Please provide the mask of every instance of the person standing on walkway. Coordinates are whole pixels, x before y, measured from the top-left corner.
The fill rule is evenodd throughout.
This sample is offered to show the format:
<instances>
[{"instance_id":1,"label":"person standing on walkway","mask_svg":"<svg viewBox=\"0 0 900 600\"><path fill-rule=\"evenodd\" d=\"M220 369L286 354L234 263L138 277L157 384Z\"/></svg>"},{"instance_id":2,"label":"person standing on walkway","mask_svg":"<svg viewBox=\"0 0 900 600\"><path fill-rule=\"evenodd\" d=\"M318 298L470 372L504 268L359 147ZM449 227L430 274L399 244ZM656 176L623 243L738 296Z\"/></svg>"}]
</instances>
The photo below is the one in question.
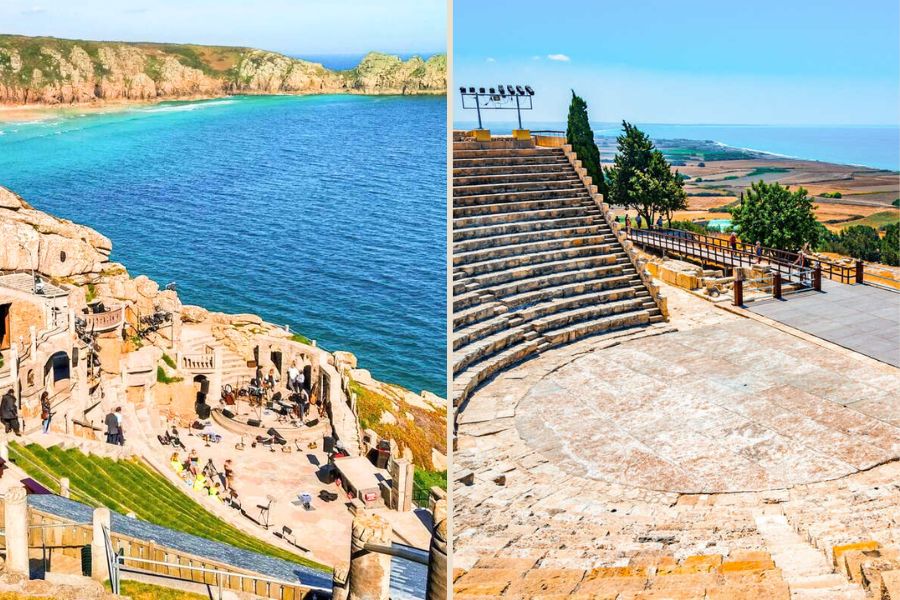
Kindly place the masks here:
<instances>
[{"instance_id":1,"label":"person standing on walkway","mask_svg":"<svg viewBox=\"0 0 900 600\"><path fill-rule=\"evenodd\" d=\"M40 401L41 407L42 431L43 434L47 434L49 430L50 422L52 418L51 405L48 392L44 391L41 395Z\"/></svg>"},{"instance_id":2,"label":"person standing on walkway","mask_svg":"<svg viewBox=\"0 0 900 600\"><path fill-rule=\"evenodd\" d=\"M630 215L626 214L625 217L625 222L626 234L630 234L631 232L631 222Z\"/></svg>"},{"instance_id":3,"label":"person standing on walkway","mask_svg":"<svg viewBox=\"0 0 900 600\"><path fill-rule=\"evenodd\" d=\"M19 423L17 401L13 389L9 388L0 401L0 419L4 423L6 433L13 431L17 436L21 435Z\"/></svg>"},{"instance_id":4,"label":"person standing on walkway","mask_svg":"<svg viewBox=\"0 0 900 600\"><path fill-rule=\"evenodd\" d=\"M656 222L656 228L661 230L663 227L663 220L662 215L659 215Z\"/></svg>"},{"instance_id":5,"label":"person standing on walkway","mask_svg":"<svg viewBox=\"0 0 900 600\"><path fill-rule=\"evenodd\" d=\"M120 422L117 416L121 411L121 407L116 407L116 409L107 414L104 420L104 423L107 429L107 444L119 444L121 432Z\"/></svg>"},{"instance_id":6,"label":"person standing on walkway","mask_svg":"<svg viewBox=\"0 0 900 600\"><path fill-rule=\"evenodd\" d=\"M756 257L756 261L757 263L761 263L762 257L762 247L760 241L756 240L754 248L754 252Z\"/></svg>"},{"instance_id":7,"label":"person standing on walkway","mask_svg":"<svg viewBox=\"0 0 900 600\"><path fill-rule=\"evenodd\" d=\"M729 238L729 245L732 251L736 251L737 249L737 240L736 235L733 231Z\"/></svg>"},{"instance_id":8,"label":"person standing on walkway","mask_svg":"<svg viewBox=\"0 0 900 600\"><path fill-rule=\"evenodd\" d=\"M642 227L642 217L639 213L636 217L636 228L639 229Z\"/></svg>"}]
</instances>

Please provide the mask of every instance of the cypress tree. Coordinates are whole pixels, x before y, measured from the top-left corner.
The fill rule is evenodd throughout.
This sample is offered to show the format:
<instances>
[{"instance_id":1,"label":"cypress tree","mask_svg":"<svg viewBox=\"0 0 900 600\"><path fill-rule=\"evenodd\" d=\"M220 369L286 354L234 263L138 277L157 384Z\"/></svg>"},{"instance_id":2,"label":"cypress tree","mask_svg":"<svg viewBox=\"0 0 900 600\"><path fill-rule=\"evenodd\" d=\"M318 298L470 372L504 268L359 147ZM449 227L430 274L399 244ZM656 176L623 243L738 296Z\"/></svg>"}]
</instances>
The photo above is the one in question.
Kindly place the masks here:
<instances>
[{"instance_id":1,"label":"cypress tree","mask_svg":"<svg viewBox=\"0 0 900 600\"><path fill-rule=\"evenodd\" d=\"M607 193L607 187L600 161L600 153L594 138L594 134L589 123L586 102L573 92L568 114L566 136L568 142L581 161L584 167L601 194L605 197Z\"/></svg>"}]
</instances>

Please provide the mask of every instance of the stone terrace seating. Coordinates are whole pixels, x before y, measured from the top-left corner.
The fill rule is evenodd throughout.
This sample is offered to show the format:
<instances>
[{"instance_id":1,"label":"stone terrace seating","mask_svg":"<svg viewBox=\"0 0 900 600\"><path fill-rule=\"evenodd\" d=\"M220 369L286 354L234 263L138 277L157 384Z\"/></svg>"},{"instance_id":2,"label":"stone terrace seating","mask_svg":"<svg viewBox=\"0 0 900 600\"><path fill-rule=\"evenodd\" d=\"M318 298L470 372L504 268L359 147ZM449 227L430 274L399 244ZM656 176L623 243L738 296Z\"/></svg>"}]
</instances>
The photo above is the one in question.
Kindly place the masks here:
<instances>
[{"instance_id":1,"label":"stone terrace seating","mask_svg":"<svg viewBox=\"0 0 900 600\"><path fill-rule=\"evenodd\" d=\"M497 372L545 349L603 332L661 321L663 316L598 207L562 149L537 147L530 142L501 139L476 143L454 133L453 170L453 335L454 404L459 406L478 385Z\"/></svg>"},{"instance_id":2,"label":"stone terrace seating","mask_svg":"<svg viewBox=\"0 0 900 600\"><path fill-rule=\"evenodd\" d=\"M465 600L490 597L600 599L642 599L727 600L745 599L788 600L791 596L788 586L766 552L736 550L725 556L714 554L688 556L679 560L667 554L650 554L632 559L625 567L600 567L588 570L573 568L533 568L536 561L529 559L483 559L470 570L457 576L454 586L454 598Z\"/></svg>"},{"instance_id":3,"label":"stone terrace seating","mask_svg":"<svg viewBox=\"0 0 900 600\"><path fill-rule=\"evenodd\" d=\"M792 526L813 545L823 552L836 571L866 588L872 597L879 599L900 597L900 463L894 462L860 474L850 479L819 484L812 489L794 491L791 499L784 507L784 512Z\"/></svg>"}]
</instances>

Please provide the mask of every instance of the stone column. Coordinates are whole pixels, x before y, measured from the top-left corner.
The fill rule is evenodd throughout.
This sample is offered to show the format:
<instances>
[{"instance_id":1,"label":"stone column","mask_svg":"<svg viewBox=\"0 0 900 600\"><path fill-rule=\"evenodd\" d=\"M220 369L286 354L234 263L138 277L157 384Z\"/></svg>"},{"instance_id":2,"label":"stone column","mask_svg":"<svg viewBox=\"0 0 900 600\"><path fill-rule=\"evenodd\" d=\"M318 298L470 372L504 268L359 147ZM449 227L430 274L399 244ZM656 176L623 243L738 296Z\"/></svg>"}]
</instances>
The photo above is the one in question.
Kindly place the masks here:
<instances>
[{"instance_id":1,"label":"stone column","mask_svg":"<svg viewBox=\"0 0 900 600\"><path fill-rule=\"evenodd\" d=\"M111 518L111 514L108 508L100 507L93 510L93 534L91 546L91 577L96 581L102 582L109 578L106 553L106 549L103 531L103 527L110 528Z\"/></svg>"},{"instance_id":2,"label":"stone column","mask_svg":"<svg viewBox=\"0 0 900 600\"><path fill-rule=\"evenodd\" d=\"M65 477L60 477L60 492L59 494L61 497L68 498L70 497L70 482L69 478Z\"/></svg>"},{"instance_id":3,"label":"stone column","mask_svg":"<svg viewBox=\"0 0 900 600\"><path fill-rule=\"evenodd\" d=\"M26 491L25 487L21 484L10 487L7 491L5 497L5 509L4 519L6 546L6 571L24 575L29 575L28 538L28 521Z\"/></svg>"},{"instance_id":4,"label":"stone column","mask_svg":"<svg viewBox=\"0 0 900 600\"><path fill-rule=\"evenodd\" d=\"M0 440L0 458L5 462L9 462L9 457L8 444L6 440Z\"/></svg>"},{"instance_id":5,"label":"stone column","mask_svg":"<svg viewBox=\"0 0 900 600\"><path fill-rule=\"evenodd\" d=\"M427 584L426 593L426 600L447 600L447 594L447 507L446 498L436 501L433 518L435 523L430 546Z\"/></svg>"},{"instance_id":6,"label":"stone column","mask_svg":"<svg viewBox=\"0 0 900 600\"><path fill-rule=\"evenodd\" d=\"M392 540L392 526L380 515L363 513L355 518L352 525L351 557L347 600L389 600L391 556L367 551L363 547L368 543L389 546Z\"/></svg>"},{"instance_id":7,"label":"stone column","mask_svg":"<svg viewBox=\"0 0 900 600\"><path fill-rule=\"evenodd\" d=\"M405 512L411 510L414 476L414 464L406 458L400 458L402 459L392 460L390 472L392 481L392 491L391 495L392 503L392 508L398 511Z\"/></svg>"},{"instance_id":8,"label":"stone column","mask_svg":"<svg viewBox=\"0 0 900 600\"><path fill-rule=\"evenodd\" d=\"M349 565L346 563L342 563L334 566L333 577L332 600L347 600L349 591L349 584L348 580L349 572Z\"/></svg>"}]
</instances>

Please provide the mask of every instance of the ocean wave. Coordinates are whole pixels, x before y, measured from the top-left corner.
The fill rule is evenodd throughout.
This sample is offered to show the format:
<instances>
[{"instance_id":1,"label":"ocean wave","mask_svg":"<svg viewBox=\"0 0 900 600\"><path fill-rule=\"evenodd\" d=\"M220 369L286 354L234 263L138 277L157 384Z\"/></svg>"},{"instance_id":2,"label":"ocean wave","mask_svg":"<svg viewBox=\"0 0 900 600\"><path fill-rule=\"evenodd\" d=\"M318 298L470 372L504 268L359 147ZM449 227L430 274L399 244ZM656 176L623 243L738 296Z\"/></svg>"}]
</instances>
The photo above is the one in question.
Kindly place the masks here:
<instances>
[{"instance_id":1,"label":"ocean wave","mask_svg":"<svg viewBox=\"0 0 900 600\"><path fill-rule=\"evenodd\" d=\"M214 101L208 101L168 106L161 106L144 109L140 112L153 113L186 112L216 106L228 105L236 103L236 100L218 100Z\"/></svg>"}]
</instances>

